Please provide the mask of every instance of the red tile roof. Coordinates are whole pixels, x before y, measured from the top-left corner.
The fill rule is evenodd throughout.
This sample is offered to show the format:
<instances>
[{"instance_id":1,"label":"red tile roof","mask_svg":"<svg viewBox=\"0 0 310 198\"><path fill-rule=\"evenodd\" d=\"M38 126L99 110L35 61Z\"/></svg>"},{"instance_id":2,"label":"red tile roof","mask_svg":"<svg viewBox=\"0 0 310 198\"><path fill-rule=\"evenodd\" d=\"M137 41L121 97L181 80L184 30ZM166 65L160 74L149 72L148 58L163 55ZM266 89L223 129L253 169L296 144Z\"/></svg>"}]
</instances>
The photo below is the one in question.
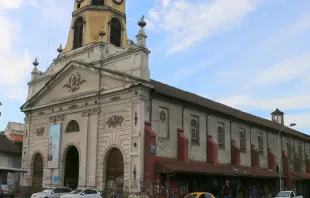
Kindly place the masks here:
<instances>
[{"instance_id":1,"label":"red tile roof","mask_svg":"<svg viewBox=\"0 0 310 198\"><path fill-rule=\"evenodd\" d=\"M22 152L22 144L20 143L15 142L10 140L6 135L2 134L0 134L0 152L13 153L17 154L21 154Z\"/></svg>"},{"instance_id":2,"label":"red tile roof","mask_svg":"<svg viewBox=\"0 0 310 198\"><path fill-rule=\"evenodd\" d=\"M221 164L213 165L206 162L194 162L192 161L188 162L184 162L177 160L179 159L163 158L157 158L156 162L157 169L156 167L157 172L176 172L199 173L211 174L232 175L238 176L257 177L277 177L279 176L277 172L269 169L262 168L258 168L242 166L235 166L227 164Z\"/></svg>"},{"instance_id":3,"label":"red tile roof","mask_svg":"<svg viewBox=\"0 0 310 198\"><path fill-rule=\"evenodd\" d=\"M12 137L13 141L18 142L23 142L23 135L16 134L10 133L9 135Z\"/></svg>"}]
</instances>

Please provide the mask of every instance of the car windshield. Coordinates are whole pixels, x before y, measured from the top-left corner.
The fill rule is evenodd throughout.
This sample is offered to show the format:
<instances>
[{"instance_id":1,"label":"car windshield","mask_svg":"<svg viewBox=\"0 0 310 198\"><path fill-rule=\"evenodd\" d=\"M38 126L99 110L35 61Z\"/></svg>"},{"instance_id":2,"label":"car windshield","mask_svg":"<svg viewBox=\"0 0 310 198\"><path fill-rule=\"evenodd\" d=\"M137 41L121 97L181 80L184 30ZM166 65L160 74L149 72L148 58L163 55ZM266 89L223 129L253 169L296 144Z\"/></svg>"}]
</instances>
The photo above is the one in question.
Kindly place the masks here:
<instances>
[{"instance_id":1,"label":"car windshield","mask_svg":"<svg viewBox=\"0 0 310 198\"><path fill-rule=\"evenodd\" d=\"M79 189L75 189L77 190L73 190L73 191L69 193L72 194L77 194L82 192L84 190Z\"/></svg>"},{"instance_id":2,"label":"car windshield","mask_svg":"<svg viewBox=\"0 0 310 198\"><path fill-rule=\"evenodd\" d=\"M197 194L189 194L184 197L186 198L196 198L197 196Z\"/></svg>"},{"instance_id":3,"label":"car windshield","mask_svg":"<svg viewBox=\"0 0 310 198\"><path fill-rule=\"evenodd\" d=\"M46 193L50 192L55 188L48 188L43 191L42 192Z\"/></svg>"},{"instance_id":4,"label":"car windshield","mask_svg":"<svg viewBox=\"0 0 310 198\"><path fill-rule=\"evenodd\" d=\"M275 196L278 197L290 197L290 192L282 192L284 191L280 192Z\"/></svg>"}]
</instances>

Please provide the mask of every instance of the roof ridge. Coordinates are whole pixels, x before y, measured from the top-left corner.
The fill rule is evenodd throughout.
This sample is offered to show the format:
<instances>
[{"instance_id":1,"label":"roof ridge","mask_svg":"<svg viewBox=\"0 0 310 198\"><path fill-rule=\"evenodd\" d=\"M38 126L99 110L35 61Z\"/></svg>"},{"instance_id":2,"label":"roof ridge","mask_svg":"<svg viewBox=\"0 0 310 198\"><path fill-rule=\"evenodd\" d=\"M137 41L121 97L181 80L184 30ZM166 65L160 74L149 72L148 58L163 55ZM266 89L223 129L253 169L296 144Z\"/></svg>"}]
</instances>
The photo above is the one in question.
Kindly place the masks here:
<instances>
[{"instance_id":1,"label":"roof ridge","mask_svg":"<svg viewBox=\"0 0 310 198\"><path fill-rule=\"evenodd\" d=\"M154 89L158 91L161 94L165 95L198 105L207 107L208 108L215 111L218 111L227 115L236 117L239 119L254 123L260 125L278 130L283 127L283 125L267 119L251 114L229 106L207 98L201 96L191 92L183 90L161 82L151 79L151 82L155 84ZM291 135L304 136L301 138L309 138L310 140L310 135L308 135L299 131L295 130L291 128L287 128L283 129L283 131L288 133ZM211 107L212 105L216 105L216 107ZM166 90L165 87L169 89L172 89L170 90ZM184 96L184 94L186 94L189 96ZM197 101L192 101L191 99L195 100ZM202 104L204 103L210 103L208 104ZM254 119L258 119L256 120L254 122ZM262 123L257 123L259 122L264 122ZM225 109L220 109L220 108L224 108ZM248 119L246 118L244 117L248 117ZM192 98L190 99L187 98ZM230 111L235 111L233 112Z\"/></svg>"}]
</instances>

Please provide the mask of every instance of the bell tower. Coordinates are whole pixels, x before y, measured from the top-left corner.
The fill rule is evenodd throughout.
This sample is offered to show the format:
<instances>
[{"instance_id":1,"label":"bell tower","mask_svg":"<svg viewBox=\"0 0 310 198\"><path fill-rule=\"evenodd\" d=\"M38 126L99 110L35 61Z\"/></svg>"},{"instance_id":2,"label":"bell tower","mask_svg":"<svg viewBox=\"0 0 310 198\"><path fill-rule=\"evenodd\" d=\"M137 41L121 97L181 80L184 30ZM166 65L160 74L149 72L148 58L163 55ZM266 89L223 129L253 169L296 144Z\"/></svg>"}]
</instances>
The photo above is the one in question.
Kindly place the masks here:
<instances>
[{"instance_id":1,"label":"bell tower","mask_svg":"<svg viewBox=\"0 0 310 198\"><path fill-rule=\"evenodd\" d=\"M98 31L103 28L106 34L103 41L107 44L112 44L117 47L125 47L127 39L126 22L125 6L126 0L74 0L74 10L72 14L72 21L66 46L63 50L63 52L67 52L73 50L78 49L89 44L94 43L101 41Z\"/></svg>"}]
</instances>

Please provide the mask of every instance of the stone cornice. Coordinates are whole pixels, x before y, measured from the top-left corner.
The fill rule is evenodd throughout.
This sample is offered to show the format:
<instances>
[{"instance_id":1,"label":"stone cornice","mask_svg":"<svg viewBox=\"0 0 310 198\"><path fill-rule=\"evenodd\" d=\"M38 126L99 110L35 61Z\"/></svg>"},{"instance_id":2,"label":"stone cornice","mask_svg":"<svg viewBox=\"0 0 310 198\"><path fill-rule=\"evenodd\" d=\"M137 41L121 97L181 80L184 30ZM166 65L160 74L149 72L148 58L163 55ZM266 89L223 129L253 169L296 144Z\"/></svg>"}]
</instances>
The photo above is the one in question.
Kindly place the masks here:
<instances>
[{"instance_id":1,"label":"stone cornice","mask_svg":"<svg viewBox=\"0 0 310 198\"><path fill-rule=\"evenodd\" d=\"M82 13L89 10L94 11L110 11L120 16L124 19L126 20L126 14L121 12L120 11L113 8L109 6L98 6L89 5L85 6L77 10L76 10L72 13L72 17L74 17L80 14L81 13Z\"/></svg>"}]
</instances>

